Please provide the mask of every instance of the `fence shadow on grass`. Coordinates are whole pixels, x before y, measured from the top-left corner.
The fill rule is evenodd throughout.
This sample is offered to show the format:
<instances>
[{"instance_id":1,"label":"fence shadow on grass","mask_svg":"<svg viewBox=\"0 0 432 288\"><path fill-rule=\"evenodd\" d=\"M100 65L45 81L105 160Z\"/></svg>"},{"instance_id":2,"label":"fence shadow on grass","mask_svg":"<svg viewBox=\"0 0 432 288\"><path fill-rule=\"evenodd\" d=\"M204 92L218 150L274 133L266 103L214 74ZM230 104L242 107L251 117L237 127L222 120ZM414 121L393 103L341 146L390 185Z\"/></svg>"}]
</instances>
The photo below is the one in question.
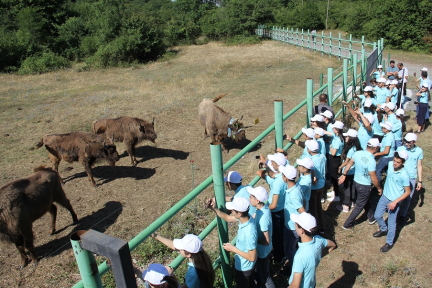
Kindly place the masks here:
<instances>
[{"instance_id":1,"label":"fence shadow on grass","mask_svg":"<svg viewBox=\"0 0 432 288\"><path fill-rule=\"evenodd\" d=\"M168 157L172 158L176 160L185 160L189 157L189 152L186 152L179 150L168 149L155 147L153 146L141 146L136 148L136 156L141 159L139 163L152 159L164 158ZM127 156L129 155L125 152ZM122 158L124 155L123 153Z\"/></svg>"},{"instance_id":2,"label":"fence shadow on grass","mask_svg":"<svg viewBox=\"0 0 432 288\"><path fill-rule=\"evenodd\" d=\"M102 233L106 231L106 229L116 222L117 219L122 212L123 208L122 204L117 201L109 201L104 206L104 207L93 213L81 218L78 214L79 221L71 233L60 238L51 241L40 246L35 247L35 250L40 259L43 258L59 255L66 250L71 249L70 238L69 240L70 235L76 231L93 229ZM59 234L67 228L74 225L71 224L58 230L57 230L55 234ZM68 213L67 211L62 209L62 213ZM72 219L70 217L70 223L72 223Z\"/></svg>"},{"instance_id":3,"label":"fence shadow on grass","mask_svg":"<svg viewBox=\"0 0 432 288\"><path fill-rule=\"evenodd\" d=\"M343 272L345 273L343 276L328 286L328 288L347 288L354 287L354 285L356 281L357 276L362 275L362 271L358 270L359 266L356 262L343 260L342 263Z\"/></svg>"}]
</instances>

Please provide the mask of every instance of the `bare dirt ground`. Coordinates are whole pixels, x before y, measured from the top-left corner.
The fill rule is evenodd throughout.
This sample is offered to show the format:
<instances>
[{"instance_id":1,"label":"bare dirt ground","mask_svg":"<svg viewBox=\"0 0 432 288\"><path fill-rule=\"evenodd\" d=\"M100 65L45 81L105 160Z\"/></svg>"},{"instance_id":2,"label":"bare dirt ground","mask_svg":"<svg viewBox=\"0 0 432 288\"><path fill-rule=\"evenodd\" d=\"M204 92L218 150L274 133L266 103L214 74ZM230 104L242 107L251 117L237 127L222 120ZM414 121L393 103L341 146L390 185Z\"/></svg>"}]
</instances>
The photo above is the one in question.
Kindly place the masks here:
<instances>
[{"instance_id":1,"label":"bare dirt ground","mask_svg":"<svg viewBox=\"0 0 432 288\"><path fill-rule=\"evenodd\" d=\"M343 63L310 52L278 43L268 41L263 44L243 47L227 47L217 42L201 46L176 47L176 58L126 69L111 69L77 73L77 69L32 76L0 75L0 156L1 172L0 185L32 173L33 168L41 164L50 165L46 149L28 151L44 134L90 131L90 124L96 119L129 115L149 120L155 116L155 129L158 135L156 146L143 142L137 149L137 157L141 163L132 168L123 143L116 144L122 157L115 168L102 163L92 169L99 188L92 188L81 164L60 163L60 173L66 181L64 189L80 219L79 225L71 226L72 220L64 208L58 210L57 233L51 237L48 233L48 215L34 222L35 248L41 259L37 267L30 266L18 271L19 256L15 246L0 242L0 287L70 287L80 279L69 241L70 234L77 230L94 229L125 240L131 239L192 189L191 158L195 164L194 184L198 185L211 174L209 138L203 139L203 129L198 122L197 108L202 99L228 93L218 104L236 117L242 116L248 128L246 134L248 139L253 139L274 121L273 100L283 99L285 113L305 98L306 78L314 78L317 88L320 73L326 73L328 67L339 68ZM432 282L430 264L431 244L424 239L430 238L431 216L425 195L424 206L415 210L415 223L406 227L392 251L384 255L378 251L384 242L371 237L376 228L363 223L351 232L344 232L339 228L346 216L337 214L331 206L326 213L329 229L325 237L336 239L339 248L323 259L319 267L317 287L426 287ZM274 147L274 137L271 133L257 151L248 154L232 168L241 172L246 183L253 179L256 168L255 155L270 153ZM293 134L304 125L305 117L304 111L299 111L284 125L287 132ZM302 153L299 148L290 149L291 162ZM224 163L242 147L234 146L229 154L224 155ZM199 204L212 193L210 188L199 197ZM420 140L418 145L424 148L432 147L428 141ZM428 163L424 173L430 176L430 168ZM426 188L432 179L424 178ZM429 152L425 149L426 159L430 159ZM253 124L257 117L260 123ZM429 130L421 138L429 135Z\"/></svg>"}]
</instances>

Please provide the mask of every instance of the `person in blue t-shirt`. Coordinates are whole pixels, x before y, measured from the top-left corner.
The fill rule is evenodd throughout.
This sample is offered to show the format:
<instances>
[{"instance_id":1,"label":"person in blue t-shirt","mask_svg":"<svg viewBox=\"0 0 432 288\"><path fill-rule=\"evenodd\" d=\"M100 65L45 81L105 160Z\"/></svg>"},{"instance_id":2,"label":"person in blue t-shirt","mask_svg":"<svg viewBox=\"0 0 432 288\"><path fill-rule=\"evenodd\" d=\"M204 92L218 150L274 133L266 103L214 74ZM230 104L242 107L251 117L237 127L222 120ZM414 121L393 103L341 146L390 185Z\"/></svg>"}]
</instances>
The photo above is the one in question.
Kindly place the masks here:
<instances>
[{"instance_id":1,"label":"person in blue t-shirt","mask_svg":"<svg viewBox=\"0 0 432 288\"><path fill-rule=\"evenodd\" d=\"M391 98L391 94L389 90L385 86L386 81L385 78L381 78L377 80L378 85L378 89L376 91L376 99L378 103L379 104L381 105L385 103L390 102Z\"/></svg>"},{"instance_id":2,"label":"person in blue t-shirt","mask_svg":"<svg viewBox=\"0 0 432 288\"><path fill-rule=\"evenodd\" d=\"M369 199L371 190L371 184L373 184L377 189L379 193L382 193L382 189L377 178L375 170L376 170L376 162L373 154L377 151L380 145L378 138L373 138L368 141L368 143L366 151L359 151L355 152L345 169L345 171L349 171L354 164L355 169L354 180L354 185L357 195L356 205L342 227L344 230L350 230L353 226L355 220L364 208L370 224L374 224L376 221L374 218L374 212L371 208ZM344 183L347 174L343 173L339 179L339 184Z\"/></svg>"},{"instance_id":3,"label":"person in blue t-shirt","mask_svg":"<svg viewBox=\"0 0 432 288\"><path fill-rule=\"evenodd\" d=\"M258 236L257 245L257 261L255 267L256 278L258 287L275 288L275 286L270 275L269 262L269 256L272 249L272 218L270 210L267 204L265 204L268 198L268 194L265 188L261 186L254 188L249 186L248 191L250 195L249 202L257 209L254 216L256 224Z\"/></svg>"},{"instance_id":4,"label":"person in blue t-shirt","mask_svg":"<svg viewBox=\"0 0 432 288\"><path fill-rule=\"evenodd\" d=\"M371 112L366 111L363 113L358 109L360 108L353 109L347 102L343 101L342 100L343 105L347 108L352 116L357 122L359 126L358 133L357 137L363 150L366 150L367 142L373 137L373 133L372 124L373 124L375 119L374 118L372 113L377 113L373 110L371 110ZM368 104L371 102L367 103Z\"/></svg>"},{"instance_id":5,"label":"person in blue t-shirt","mask_svg":"<svg viewBox=\"0 0 432 288\"><path fill-rule=\"evenodd\" d=\"M303 194L303 208L304 206L307 213L309 209L309 202L311 195L311 184L312 186L311 170L314 166L313 161L308 157L304 157L306 158L296 160L300 174L298 181L298 182L301 187Z\"/></svg>"},{"instance_id":6,"label":"person in blue t-shirt","mask_svg":"<svg viewBox=\"0 0 432 288\"><path fill-rule=\"evenodd\" d=\"M344 193L342 193L342 203L337 205L336 208L342 212L349 213L350 207L354 207L356 198L354 186L354 177L355 169L353 165L350 170L346 171L345 167L349 162L353 156L356 151L361 151L362 149L358 137L358 133L353 129L349 129L346 133L342 133L345 138L345 143L344 150L342 154L343 163L338 169L339 174L347 174L346 179L343 184Z\"/></svg>"},{"instance_id":7,"label":"person in blue t-shirt","mask_svg":"<svg viewBox=\"0 0 432 288\"><path fill-rule=\"evenodd\" d=\"M405 117L405 113L403 109L398 109L395 113L396 117L396 121L393 125L392 131L394 135L395 139L395 150L397 150L401 145L402 147L402 133L406 131Z\"/></svg>"},{"instance_id":8,"label":"person in blue t-shirt","mask_svg":"<svg viewBox=\"0 0 432 288\"><path fill-rule=\"evenodd\" d=\"M385 76L385 72L383 70L383 66L378 64L377 69L373 69L372 73L369 75L375 79L377 79L384 78Z\"/></svg>"},{"instance_id":9,"label":"person in blue t-shirt","mask_svg":"<svg viewBox=\"0 0 432 288\"><path fill-rule=\"evenodd\" d=\"M324 132L325 130L319 127L315 128L314 127L315 136L315 140L318 142L319 146L319 153L324 155L325 157L326 153L326 148L324 138Z\"/></svg>"},{"instance_id":10,"label":"person in blue t-shirt","mask_svg":"<svg viewBox=\"0 0 432 288\"><path fill-rule=\"evenodd\" d=\"M393 247L396 230L396 223L397 217L402 201L410 195L410 189L409 176L407 172L404 168L404 165L409 156L407 152L403 150L395 153L393 161L389 162L388 167L388 171L383 193L378 203L374 216L378 223L380 230L374 233L372 237L381 237L387 235L386 244L379 250L382 252L388 252ZM384 212L388 212L387 225L383 217Z\"/></svg>"},{"instance_id":11,"label":"person in blue t-shirt","mask_svg":"<svg viewBox=\"0 0 432 288\"><path fill-rule=\"evenodd\" d=\"M388 163L393 160L394 153L395 149L395 139L394 135L392 131L393 125L389 121L384 123L380 123L382 130L385 135L381 142L380 152L376 152L374 155L376 157L380 157L376 168L376 172L379 183L381 180L383 170L387 170Z\"/></svg>"},{"instance_id":12,"label":"person in blue t-shirt","mask_svg":"<svg viewBox=\"0 0 432 288\"><path fill-rule=\"evenodd\" d=\"M396 115L394 112L395 106L396 105L391 102L387 103L386 104L384 107L385 114L383 116L382 123L387 122L389 122L393 124L393 125L395 124L397 120Z\"/></svg>"},{"instance_id":13,"label":"person in blue t-shirt","mask_svg":"<svg viewBox=\"0 0 432 288\"><path fill-rule=\"evenodd\" d=\"M286 139L290 142L299 146L303 148L303 154L301 155L301 159L303 159L305 157L310 157L310 156L307 151L307 149L305 145L305 142L300 141L293 138L287 134L283 136ZM305 141L312 140L316 139L315 138L315 133L313 128L302 128L302 130Z\"/></svg>"},{"instance_id":14,"label":"person in blue t-shirt","mask_svg":"<svg viewBox=\"0 0 432 288\"><path fill-rule=\"evenodd\" d=\"M419 96L419 100L417 104L419 109L418 108L417 119L418 131L415 132L418 133L424 132L425 128L426 120L426 114L429 103L430 94L429 87L428 83L424 82L422 85L421 89L418 91L416 95Z\"/></svg>"},{"instance_id":15,"label":"person in blue t-shirt","mask_svg":"<svg viewBox=\"0 0 432 288\"><path fill-rule=\"evenodd\" d=\"M398 101L399 101L398 97L399 95L399 91L397 87L398 85L398 81L396 80L391 80L390 84L391 102L396 105L397 105ZM400 102L403 104L404 102L404 100Z\"/></svg>"},{"instance_id":16,"label":"person in blue t-shirt","mask_svg":"<svg viewBox=\"0 0 432 288\"><path fill-rule=\"evenodd\" d=\"M329 253L336 248L336 244L332 240L325 239L320 236L313 236L316 229L316 220L311 214L304 212L300 214L291 214L291 219L295 224L296 233L300 236L301 242L297 251L294 257L294 261L291 275L289 279L289 288L308 288L316 286L316 270L320 262L322 255L322 251L327 248Z\"/></svg>"},{"instance_id":17,"label":"person in blue t-shirt","mask_svg":"<svg viewBox=\"0 0 432 288\"><path fill-rule=\"evenodd\" d=\"M188 269L185 276L185 284L181 287L194 288L198 288L213 287L215 279L215 275L210 257L203 248L202 242L198 236L191 234L187 234L181 239L170 240L153 232L150 236L173 250L180 251L181 255L189 260L188 265Z\"/></svg>"},{"instance_id":18,"label":"person in blue t-shirt","mask_svg":"<svg viewBox=\"0 0 432 288\"><path fill-rule=\"evenodd\" d=\"M147 270L142 271L135 267L133 267L136 276L144 281L144 287L147 288L159 287L162 288L180 288L180 284L177 278L171 274L169 270L173 270L169 266L168 268L161 264L157 263L154 263L149 265Z\"/></svg>"},{"instance_id":19,"label":"person in blue t-shirt","mask_svg":"<svg viewBox=\"0 0 432 288\"><path fill-rule=\"evenodd\" d=\"M386 74L389 80L394 80L396 75L396 77L397 77L399 69L395 66L395 61L393 60L391 60L389 64L391 65L386 69Z\"/></svg>"},{"instance_id":20,"label":"person in blue t-shirt","mask_svg":"<svg viewBox=\"0 0 432 288\"><path fill-rule=\"evenodd\" d=\"M216 208L216 203L212 202L211 207L216 213L218 217L228 222L238 222L239 224L236 242L235 246L230 243L223 243L223 247L226 251L235 253L235 275L236 287L241 288L248 288L255 287L254 276L255 266L257 258L257 248L258 234L255 219L248 214L250 204L248 200L242 197L237 197L231 202L226 203L226 209L232 210L231 215L225 213ZM213 286L205 286L209 288Z\"/></svg>"}]
</instances>

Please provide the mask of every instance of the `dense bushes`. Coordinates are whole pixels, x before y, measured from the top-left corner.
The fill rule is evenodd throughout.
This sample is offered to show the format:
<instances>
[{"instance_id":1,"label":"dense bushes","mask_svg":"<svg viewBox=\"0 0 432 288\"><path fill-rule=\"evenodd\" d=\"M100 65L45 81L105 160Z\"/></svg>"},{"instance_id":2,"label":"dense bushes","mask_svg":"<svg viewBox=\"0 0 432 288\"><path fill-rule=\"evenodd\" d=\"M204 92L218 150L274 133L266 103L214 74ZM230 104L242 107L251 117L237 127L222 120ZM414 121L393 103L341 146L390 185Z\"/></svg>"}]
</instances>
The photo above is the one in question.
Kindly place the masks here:
<instances>
[{"instance_id":1,"label":"dense bushes","mask_svg":"<svg viewBox=\"0 0 432 288\"><path fill-rule=\"evenodd\" d=\"M69 68L71 65L70 61L60 56L59 56L52 52L43 52L45 53L37 54L33 55L24 60L19 70L19 74L37 74L52 71L59 69Z\"/></svg>"}]
</instances>

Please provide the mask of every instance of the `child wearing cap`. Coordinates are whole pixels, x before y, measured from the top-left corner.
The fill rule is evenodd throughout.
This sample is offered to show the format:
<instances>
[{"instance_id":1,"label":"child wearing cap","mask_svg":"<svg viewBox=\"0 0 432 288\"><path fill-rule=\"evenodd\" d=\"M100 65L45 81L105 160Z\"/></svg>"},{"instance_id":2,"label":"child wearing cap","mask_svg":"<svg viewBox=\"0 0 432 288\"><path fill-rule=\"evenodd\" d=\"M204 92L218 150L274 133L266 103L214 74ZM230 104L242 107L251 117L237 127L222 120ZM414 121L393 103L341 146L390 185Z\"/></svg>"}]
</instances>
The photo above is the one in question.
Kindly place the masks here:
<instances>
[{"instance_id":1,"label":"child wearing cap","mask_svg":"<svg viewBox=\"0 0 432 288\"><path fill-rule=\"evenodd\" d=\"M294 222L290 219L290 215L294 213L298 214L306 211L303 205L303 194L302 190L300 186L296 181L297 175L297 170L293 166L289 165L284 167L279 167L279 169L285 182L287 183L287 189L285 192L285 199L284 212L285 216L284 239L284 248L286 257L288 261L288 267L284 268L283 273L287 276L291 274L291 270L294 257L299 239L299 237L296 232Z\"/></svg>"},{"instance_id":2,"label":"child wearing cap","mask_svg":"<svg viewBox=\"0 0 432 288\"><path fill-rule=\"evenodd\" d=\"M380 141L382 141L384 134L381 128L380 124L382 121L384 117L385 111L384 113L385 104L382 104L380 108L375 111L377 112L373 114L374 118L374 120L372 126L373 134L373 138L377 138Z\"/></svg>"},{"instance_id":3,"label":"child wearing cap","mask_svg":"<svg viewBox=\"0 0 432 288\"><path fill-rule=\"evenodd\" d=\"M254 218L249 216L248 212L250 204L248 200L242 197L237 197L231 202L226 203L226 209L232 210L231 215L226 214L215 207L215 203L212 203L211 207L216 213L218 217L228 222L239 222L239 225L236 242L236 246L234 246L230 243L224 243L223 247L226 251L235 253L235 273L236 287L243 288L255 287L254 278L254 270L257 257L257 242L258 238L256 224Z\"/></svg>"},{"instance_id":4,"label":"child wearing cap","mask_svg":"<svg viewBox=\"0 0 432 288\"><path fill-rule=\"evenodd\" d=\"M411 200L415 191L419 191L422 187L422 175L423 167L422 169L423 150L416 145L417 137L414 133L407 133L404 138L405 144L397 149L397 152L404 150L408 153L408 158L405 162L404 168L408 172L410 184L410 194L403 202L399 212L400 219L400 223L405 226L407 212L410 205ZM418 175L418 181L416 180Z\"/></svg>"},{"instance_id":5,"label":"child wearing cap","mask_svg":"<svg viewBox=\"0 0 432 288\"><path fill-rule=\"evenodd\" d=\"M376 81L378 82L378 87L376 95L376 99L379 104L383 104L391 101L391 94L389 90L385 86L386 79L384 78L380 78Z\"/></svg>"},{"instance_id":6,"label":"child wearing cap","mask_svg":"<svg viewBox=\"0 0 432 288\"><path fill-rule=\"evenodd\" d=\"M285 139L286 139L290 142L299 146L303 148L303 153L301 157L301 159L305 157L310 157L310 156L307 151L307 149L304 142L297 140L286 134ZM302 128L303 135L305 139L305 141L310 140L314 140L315 136L315 132L314 129L310 128Z\"/></svg>"},{"instance_id":7,"label":"child wearing cap","mask_svg":"<svg viewBox=\"0 0 432 288\"><path fill-rule=\"evenodd\" d=\"M346 166L349 162L353 156L356 151L361 151L362 149L358 137L358 133L353 129L348 129L347 133L343 133L345 140L346 145L344 146L344 150L341 157L344 161L339 168L339 173L347 175L345 180L343 186L344 193L342 193L342 204L338 204L336 207L339 211L343 212L348 213L350 208L355 206L355 200L356 198L354 186L353 187L354 181L355 168L353 165L350 170L346 171Z\"/></svg>"},{"instance_id":8,"label":"child wearing cap","mask_svg":"<svg viewBox=\"0 0 432 288\"><path fill-rule=\"evenodd\" d=\"M357 136L359 140L362 150L366 150L367 142L373 137L373 133L372 124L374 123L374 119L373 115L375 112L374 108L369 112L361 113L360 109L356 108L357 109L353 109L347 102L343 101L342 100L343 105L347 108L352 116L357 122L359 126Z\"/></svg>"},{"instance_id":9,"label":"child wearing cap","mask_svg":"<svg viewBox=\"0 0 432 288\"><path fill-rule=\"evenodd\" d=\"M382 65L378 65L377 68L378 69L373 69L370 75L368 75L374 78L374 79L378 79L386 77L385 76L385 71L384 73Z\"/></svg>"},{"instance_id":10,"label":"child wearing cap","mask_svg":"<svg viewBox=\"0 0 432 288\"><path fill-rule=\"evenodd\" d=\"M268 202L269 208L271 212L272 218L273 231L272 237L274 261L276 263L281 263L283 260L283 250L284 252L283 243L284 240L283 235L284 219L284 215L283 208L284 210L285 197L284 192L287 188L286 184L283 180L281 173L276 174L274 178L268 177L270 176L264 174L262 170L260 170L256 173L268 183L270 188L270 192L268 198ZM279 171L279 167L285 166L287 162L284 154L280 153L276 153L272 155L268 155L269 164L274 170Z\"/></svg>"},{"instance_id":11,"label":"child wearing cap","mask_svg":"<svg viewBox=\"0 0 432 288\"><path fill-rule=\"evenodd\" d=\"M270 275L269 263L270 253L272 249L272 216L269 208L267 204L265 204L268 198L268 194L265 188L260 186L255 188L249 186L248 191L250 195L249 201L252 206L256 208L255 217L254 216L257 229L258 240L257 241L257 262L256 260L255 270L258 287L275 288L275 286Z\"/></svg>"},{"instance_id":12,"label":"child wearing cap","mask_svg":"<svg viewBox=\"0 0 432 288\"><path fill-rule=\"evenodd\" d=\"M323 116L319 114L315 114L311 119L310 117L310 125L312 129L319 127L324 129L326 125L325 125L324 121L324 117Z\"/></svg>"},{"instance_id":13,"label":"child wearing cap","mask_svg":"<svg viewBox=\"0 0 432 288\"><path fill-rule=\"evenodd\" d=\"M134 267L134 272L136 276L143 280L146 288L179 288L180 284L175 276L171 276L167 268L161 264L154 263L149 265L148 269L142 272L138 269Z\"/></svg>"},{"instance_id":14,"label":"child wearing cap","mask_svg":"<svg viewBox=\"0 0 432 288\"><path fill-rule=\"evenodd\" d=\"M291 214L290 218L295 224L296 233L300 236L301 242L295 255L292 269L292 273L289 279L289 288L299 287L301 288L316 287L316 270L320 262L323 250L327 248L329 253L336 248L336 244L332 240L325 239L320 236L313 236L316 228L316 222L314 217L308 213L304 212L300 214Z\"/></svg>"},{"instance_id":15,"label":"child wearing cap","mask_svg":"<svg viewBox=\"0 0 432 288\"><path fill-rule=\"evenodd\" d=\"M377 205L374 216L379 226L380 230L374 233L372 237L381 237L387 235L386 244L379 250L382 252L388 252L393 246L396 230L396 223L397 217L402 201L410 195L410 189L409 176L407 172L404 168L404 163L409 157L407 152L403 150L395 153L393 161L389 162L388 166L388 170L383 193ZM387 225L383 217L383 216L386 211L388 212Z\"/></svg>"},{"instance_id":16,"label":"child wearing cap","mask_svg":"<svg viewBox=\"0 0 432 288\"><path fill-rule=\"evenodd\" d=\"M382 123L389 122L393 124L397 123L397 119L396 115L393 110L395 109L395 104L394 104L391 102L388 103L387 102L384 108L385 113L383 116Z\"/></svg>"},{"instance_id":17,"label":"child wearing cap","mask_svg":"<svg viewBox=\"0 0 432 288\"><path fill-rule=\"evenodd\" d=\"M201 241L198 236L191 234L187 234L181 239L171 240L152 232L151 237L152 237L173 250L178 250L182 256L188 259L188 269L185 278L185 284L187 288L199 288L212 287L215 279L215 275L209 255L203 250Z\"/></svg>"},{"instance_id":18,"label":"child wearing cap","mask_svg":"<svg viewBox=\"0 0 432 288\"><path fill-rule=\"evenodd\" d=\"M405 117L404 110L402 109L398 109L395 114L396 116L396 121L393 125L392 131L394 135L395 139L395 147L396 151L401 145L402 147L402 133L406 131Z\"/></svg>"},{"instance_id":19,"label":"child wearing cap","mask_svg":"<svg viewBox=\"0 0 432 288\"><path fill-rule=\"evenodd\" d=\"M312 159L308 157L304 157L306 158L296 160L300 174L298 181L303 193L303 206L307 212L309 209L309 202L311 194L312 179L311 176L311 170L314 166Z\"/></svg>"},{"instance_id":20,"label":"child wearing cap","mask_svg":"<svg viewBox=\"0 0 432 288\"><path fill-rule=\"evenodd\" d=\"M318 142L319 146L319 153L326 155L326 150L324 138L324 132L325 130L319 127L318 127L314 129L315 135L315 140Z\"/></svg>"},{"instance_id":21,"label":"child wearing cap","mask_svg":"<svg viewBox=\"0 0 432 288\"><path fill-rule=\"evenodd\" d=\"M390 87L391 96L391 100L390 101L394 104L398 106L400 105L397 105L398 101L399 91L397 87L398 83L398 81L396 80L391 80ZM403 101L400 102L403 103Z\"/></svg>"},{"instance_id":22,"label":"child wearing cap","mask_svg":"<svg viewBox=\"0 0 432 288\"><path fill-rule=\"evenodd\" d=\"M430 93L428 84L424 82L422 85L421 89L417 92L416 96L419 96L418 106L419 108L417 114L417 119L418 131L416 131L416 133L420 133L424 131L425 127L426 119L426 115L428 107L428 103L430 100Z\"/></svg>"},{"instance_id":23,"label":"child wearing cap","mask_svg":"<svg viewBox=\"0 0 432 288\"><path fill-rule=\"evenodd\" d=\"M345 222L342 228L349 231L353 226L355 220L364 208L370 224L374 224L376 221L374 217L374 212L371 208L369 199L371 190L371 184L373 184L377 189L379 193L382 193L382 189L377 178L375 170L376 170L376 162L373 153L376 152L380 145L378 139L373 138L368 141L367 149L364 151L356 151L344 170L348 172L353 165L355 166L354 183L354 187L357 197L356 204L350 215ZM339 179L339 184L345 183L346 175L344 171Z\"/></svg>"},{"instance_id":24,"label":"child wearing cap","mask_svg":"<svg viewBox=\"0 0 432 288\"><path fill-rule=\"evenodd\" d=\"M388 122L380 123L382 130L385 135L381 142L380 152L373 153L375 157L380 157L376 168L376 172L379 182L381 182L382 174L383 170L387 170L388 163L393 160L395 148L395 139L394 135L392 131L393 127L392 123Z\"/></svg>"}]
</instances>

